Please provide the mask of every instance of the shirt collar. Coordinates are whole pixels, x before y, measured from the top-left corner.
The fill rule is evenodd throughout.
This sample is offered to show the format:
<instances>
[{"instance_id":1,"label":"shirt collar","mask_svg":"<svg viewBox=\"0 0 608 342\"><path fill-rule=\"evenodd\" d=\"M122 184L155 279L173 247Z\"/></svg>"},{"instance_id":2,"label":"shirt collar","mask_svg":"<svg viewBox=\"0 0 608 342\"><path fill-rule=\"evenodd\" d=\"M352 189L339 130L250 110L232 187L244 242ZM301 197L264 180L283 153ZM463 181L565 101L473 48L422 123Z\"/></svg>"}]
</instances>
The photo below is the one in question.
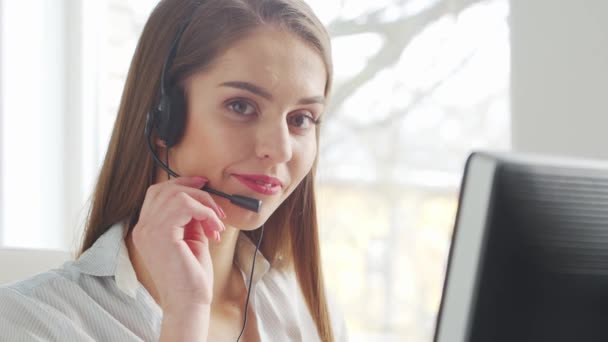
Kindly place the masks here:
<instances>
[{"instance_id":1,"label":"shirt collar","mask_svg":"<svg viewBox=\"0 0 608 342\"><path fill-rule=\"evenodd\" d=\"M115 224L98 238L91 247L84 252L75 262L74 264L82 273L94 276L111 276L115 275L117 266L118 256L121 250L121 241L124 241L124 234L121 224Z\"/></svg>"},{"instance_id":2,"label":"shirt collar","mask_svg":"<svg viewBox=\"0 0 608 342\"><path fill-rule=\"evenodd\" d=\"M110 276L114 276L118 288L130 296L134 298L140 285L138 281L129 256L125 241L127 231L123 223L117 223L109 229L75 262L75 266L79 268L82 273L99 277Z\"/></svg>"},{"instance_id":3,"label":"shirt collar","mask_svg":"<svg viewBox=\"0 0 608 342\"><path fill-rule=\"evenodd\" d=\"M100 236L94 244L81 255L81 256L74 264L82 273L94 276L102 277L107 276L114 276L118 288L128 295L134 298L140 285L137 279L134 269L130 260L125 241L127 231L125 223L117 223ZM249 282L247 278L251 273L252 261L256 247L253 243L244 233L240 232L237 240L235 256L235 261L242 273L246 283ZM257 250L255 261L255 267L252 281L254 286L269 270L271 265L261 252Z\"/></svg>"}]
</instances>

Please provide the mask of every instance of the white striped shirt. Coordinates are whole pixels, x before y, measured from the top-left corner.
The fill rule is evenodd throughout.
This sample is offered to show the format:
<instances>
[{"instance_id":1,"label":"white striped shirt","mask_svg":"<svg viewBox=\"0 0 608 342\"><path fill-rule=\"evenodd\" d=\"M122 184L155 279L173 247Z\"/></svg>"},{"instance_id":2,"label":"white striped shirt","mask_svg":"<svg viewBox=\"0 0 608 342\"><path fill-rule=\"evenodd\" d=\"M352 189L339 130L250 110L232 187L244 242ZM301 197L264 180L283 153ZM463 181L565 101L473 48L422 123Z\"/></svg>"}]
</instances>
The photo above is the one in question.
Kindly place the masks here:
<instances>
[{"instance_id":1,"label":"white striped shirt","mask_svg":"<svg viewBox=\"0 0 608 342\"><path fill-rule=\"evenodd\" d=\"M162 310L138 280L129 258L124 238L126 231L123 224L116 224L105 233L78 260L65 263L61 268L42 273L21 281L0 286L0 341L155 341L159 340L162 317ZM250 306L255 314L261 341L318 341L319 337L293 272L280 271L272 267L259 251L256 260ZM236 250L236 260L245 281L251 269L251 263L255 246L248 238L240 233ZM335 306L330 303L330 313L336 341L347 341L346 329L343 318Z\"/></svg>"}]
</instances>

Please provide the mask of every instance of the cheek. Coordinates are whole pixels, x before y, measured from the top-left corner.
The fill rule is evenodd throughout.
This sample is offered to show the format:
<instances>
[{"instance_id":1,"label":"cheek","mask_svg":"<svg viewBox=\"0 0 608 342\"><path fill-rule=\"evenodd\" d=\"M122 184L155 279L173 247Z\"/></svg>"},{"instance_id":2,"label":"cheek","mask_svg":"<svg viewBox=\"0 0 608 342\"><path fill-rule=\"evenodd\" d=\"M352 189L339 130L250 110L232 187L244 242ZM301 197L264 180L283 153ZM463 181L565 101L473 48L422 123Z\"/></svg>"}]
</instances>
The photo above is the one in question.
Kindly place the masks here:
<instances>
[{"instance_id":1,"label":"cheek","mask_svg":"<svg viewBox=\"0 0 608 342\"><path fill-rule=\"evenodd\" d=\"M243 135L236 134L235 131L230 129L213 119L200 117L188 121L182 138L176 152L176 166L179 165L185 174L186 170L197 173L204 172L203 176L216 178L217 167L227 165L233 159L239 157L241 152L247 145L242 141L246 140Z\"/></svg>"},{"instance_id":2,"label":"cheek","mask_svg":"<svg viewBox=\"0 0 608 342\"><path fill-rule=\"evenodd\" d=\"M191 119L187 124L186 134L185 137L190 145L194 145L198 149L206 149L210 148L214 151L218 151L218 153L223 153L220 151L229 151L242 148L244 146L249 145L247 136L242 129L237 129L223 121L221 115L200 115Z\"/></svg>"},{"instance_id":3,"label":"cheek","mask_svg":"<svg viewBox=\"0 0 608 342\"><path fill-rule=\"evenodd\" d=\"M294 167L292 171L294 177L297 177L298 183L309 173L314 163L317 152L317 145L316 141L313 137L310 141L307 141L297 147L298 149L297 153L294 153L294 157L296 154L298 158L294 158Z\"/></svg>"}]
</instances>

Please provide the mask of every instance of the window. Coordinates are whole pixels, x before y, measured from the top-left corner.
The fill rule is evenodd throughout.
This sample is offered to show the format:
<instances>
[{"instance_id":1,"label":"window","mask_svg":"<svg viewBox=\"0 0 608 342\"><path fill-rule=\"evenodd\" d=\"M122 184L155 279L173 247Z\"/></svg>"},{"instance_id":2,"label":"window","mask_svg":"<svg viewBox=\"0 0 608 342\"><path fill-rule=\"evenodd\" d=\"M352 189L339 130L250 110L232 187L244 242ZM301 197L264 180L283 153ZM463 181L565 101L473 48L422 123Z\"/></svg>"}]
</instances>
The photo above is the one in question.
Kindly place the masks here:
<instances>
[{"instance_id":1,"label":"window","mask_svg":"<svg viewBox=\"0 0 608 342\"><path fill-rule=\"evenodd\" d=\"M508 0L391 0L369 1L343 0L308 1L331 31L334 52L335 82L332 101L324 119L320 153L318 194L325 276L328 287L341 306L353 341L430 341L441 293L451 230L457 204L457 193L464 161L470 150L479 148L501 150L510 149ZM157 0L118 0L68 2L66 6L46 6L44 0L38 0L40 7L34 12L11 1L2 1L1 52L2 74L1 144L2 240L5 244L65 247L74 246L74 236L64 228L76 213L82 213L108 144L128 68L141 29ZM21 28L31 40L60 45L55 49L48 49L46 58L20 61L7 29ZM41 84L32 89L50 101L20 104L19 98L28 85L11 67L21 62L30 66L29 77L34 80L43 75ZM25 27L9 17L16 14L38 18ZM77 189L68 187L74 176L79 180ZM65 74L71 75L64 84L55 84ZM17 141L21 150L17 155L11 152ZM73 39L74 26L80 28L81 34ZM71 94L83 100L74 104ZM29 139L13 132L27 132ZM25 51L30 56L40 56L34 51ZM52 68L56 75L42 72ZM74 62L79 72L72 74ZM25 180L25 186L12 180ZM75 151L74 142L82 143ZM34 218L30 212L42 213ZM84 133L74 136L75 129Z\"/></svg>"},{"instance_id":2,"label":"window","mask_svg":"<svg viewBox=\"0 0 608 342\"><path fill-rule=\"evenodd\" d=\"M480 148L502 150L509 148L509 38L507 1L387 1L377 2L342 1L342 6L320 10L333 38L336 75L333 104L324 122L321 151L319 192L325 275L329 286L337 295L345 314L354 341L431 341L440 298L452 227L457 205L458 187L465 160L470 150ZM322 9L326 2L319 1L311 4Z\"/></svg>"}]
</instances>

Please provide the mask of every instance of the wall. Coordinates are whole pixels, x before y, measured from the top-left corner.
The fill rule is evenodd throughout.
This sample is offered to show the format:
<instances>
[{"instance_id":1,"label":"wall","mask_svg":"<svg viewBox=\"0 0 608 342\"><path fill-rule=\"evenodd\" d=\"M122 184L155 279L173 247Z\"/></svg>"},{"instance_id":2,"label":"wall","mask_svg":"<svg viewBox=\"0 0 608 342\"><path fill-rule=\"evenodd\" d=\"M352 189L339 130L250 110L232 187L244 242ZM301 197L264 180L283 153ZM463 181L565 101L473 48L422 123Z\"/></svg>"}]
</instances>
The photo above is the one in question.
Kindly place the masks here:
<instances>
[{"instance_id":1,"label":"wall","mask_svg":"<svg viewBox=\"0 0 608 342\"><path fill-rule=\"evenodd\" d=\"M608 1L602 0L567 1L543 0L511 0L512 54L512 148L517 151L577 156L608 159L608 68Z\"/></svg>"}]
</instances>

